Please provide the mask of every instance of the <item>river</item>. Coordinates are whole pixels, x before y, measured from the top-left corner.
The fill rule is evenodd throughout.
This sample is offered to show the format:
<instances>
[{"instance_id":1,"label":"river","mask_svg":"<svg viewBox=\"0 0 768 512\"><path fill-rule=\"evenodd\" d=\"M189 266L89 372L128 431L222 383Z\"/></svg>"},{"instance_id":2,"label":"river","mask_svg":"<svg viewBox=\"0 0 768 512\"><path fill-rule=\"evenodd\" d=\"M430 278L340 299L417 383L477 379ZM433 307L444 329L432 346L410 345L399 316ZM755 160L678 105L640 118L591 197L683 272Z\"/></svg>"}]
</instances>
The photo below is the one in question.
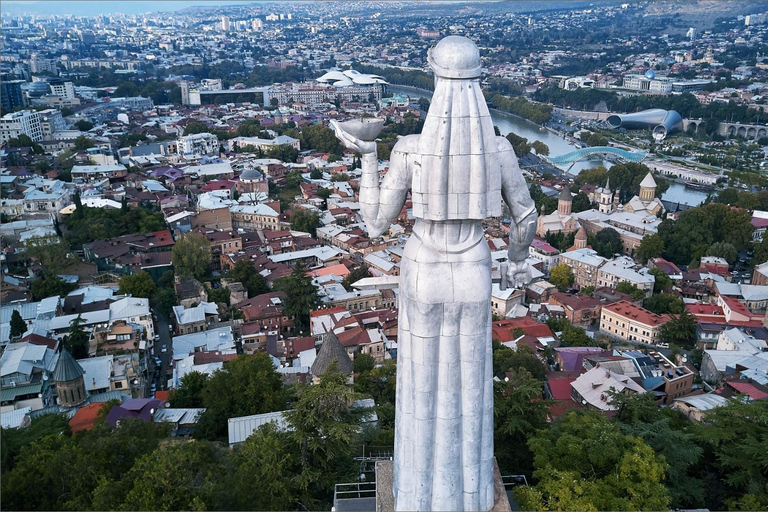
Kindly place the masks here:
<instances>
[{"instance_id":1,"label":"river","mask_svg":"<svg viewBox=\"0 0 768 512\"><path fill-rule=\"evenodd\" d=\"M502 135L512 132L531 141L538 140L544 143L549 147L551 156L558 156L572 151L578 147L558 135L534 123L520 117L495 110L491 110L491 116L495 124L499 129ZM704 192L687 189L682 184L671 183L669 188L664 194L662 199L687 205L698 206L708 195ZM404 94L412 98L425 98L431 101L432 93L421 89L406 86L390 85L386 88L389 92ZM581 170L600 165L610 168L613 163L598 157L594 157L576 162L571 168L569 172L575 175Z\"/></svg>"}]
</instances>

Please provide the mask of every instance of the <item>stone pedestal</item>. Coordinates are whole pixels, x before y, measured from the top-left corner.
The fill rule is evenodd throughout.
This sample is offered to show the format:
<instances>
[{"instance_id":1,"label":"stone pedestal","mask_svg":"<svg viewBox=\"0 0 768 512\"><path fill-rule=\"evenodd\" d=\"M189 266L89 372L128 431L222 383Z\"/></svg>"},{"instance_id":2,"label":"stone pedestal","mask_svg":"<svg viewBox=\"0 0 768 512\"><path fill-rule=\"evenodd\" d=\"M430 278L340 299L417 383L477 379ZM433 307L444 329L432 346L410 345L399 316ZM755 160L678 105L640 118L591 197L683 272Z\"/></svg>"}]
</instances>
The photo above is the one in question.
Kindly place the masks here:
<instances>
[{"instance_id":1,"label":"stone pedestal","mask_svg":"<svg viewBox=\"0 0 768 512\"><path fill-rule=\"evenodd\" d=\"M376 462L376 512L394 512L393 477L393 462L390 460ZM494 505L490 512L511 512L511 508L496 461L494 459L494 486L495 494Z\"/></svg>"}]
</instances>

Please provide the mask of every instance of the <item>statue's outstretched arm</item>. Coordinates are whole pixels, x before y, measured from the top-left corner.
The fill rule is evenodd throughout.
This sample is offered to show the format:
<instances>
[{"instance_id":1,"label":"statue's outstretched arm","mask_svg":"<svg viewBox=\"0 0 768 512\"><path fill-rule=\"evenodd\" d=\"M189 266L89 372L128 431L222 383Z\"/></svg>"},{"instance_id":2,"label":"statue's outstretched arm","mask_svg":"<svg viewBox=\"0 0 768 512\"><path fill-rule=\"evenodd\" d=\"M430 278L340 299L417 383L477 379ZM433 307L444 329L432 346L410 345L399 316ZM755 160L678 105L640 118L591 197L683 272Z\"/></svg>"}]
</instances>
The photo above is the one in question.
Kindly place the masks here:
<instances>
[{"instance_id":1,"label":"statue's outstretched arm","mask_svg":"<svg viewBox=\"0 0 768 512\"><path fill-rule=\"evenodd\" d=\"M406 167L406 159L400 151L393 151L391 155L389 170L379 185L378 161L376 152L362 155L362 174L359 194L359 198L362 217L368 229L369 237L374 238L378 237L387 230L400 213L404 204L410 183L408 171Z\"/></svg>"},{"instance_id":2,"label":"statue's outstretched arm","mask_svg":"<svg viewBox=\"0 0 768 512\"><path fill-rule=\"evenodd\" d=\"M525 263L529 253L528 249L535 235L537 216L534 202L531 198L524 178L511 145L505 138L499 138L500 154L502 164L501 173L502 195L505 202L509 207L512 215L512 224L510 228L509 247L508 251L509 269L508 281L522 287L530 281L530 271Z\"/></svg>"},{"instance_id":3,"label":"statue's outstretched arm","mask_svg":"<svg viewBox=\"0 0 768 512\"><path fill-rule=\"evenodd\" d=\"M346 147L361 152L362 156L362 175L360 184L359 197L361 215L367 227L369 238L375 238L381 236L390 226L400 213L405 202L407 192L410 187L411 175L407 162L407 151L415 136L410 136L400 140L391 153L389 170L379 185L378 163L376 143L372 141L363 141L350 134L343 131L336 124L336 135Z\"/></svg>"}]
</instances>

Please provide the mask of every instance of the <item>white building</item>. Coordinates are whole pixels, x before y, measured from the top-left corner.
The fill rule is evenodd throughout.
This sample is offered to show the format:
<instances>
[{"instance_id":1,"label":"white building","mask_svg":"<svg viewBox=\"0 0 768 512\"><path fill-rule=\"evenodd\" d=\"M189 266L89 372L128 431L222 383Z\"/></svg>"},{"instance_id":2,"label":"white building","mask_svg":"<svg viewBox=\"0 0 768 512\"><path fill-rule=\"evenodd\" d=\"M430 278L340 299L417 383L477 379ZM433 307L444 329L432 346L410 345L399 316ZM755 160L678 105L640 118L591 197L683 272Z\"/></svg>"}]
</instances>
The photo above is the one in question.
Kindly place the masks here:
<instances>
[{"instance_id":1,"label":"white building","mask_svg":"<svg viewBox=\"0 0 768 512\"><path fill-rule=\"evenodd\" d=\"M70 101L76 99L75 94L75 88L73 82L66 80L57 79L49 81L49 85L51 89L53 95L60 96L63 100Z\"/></svg>"},{"instance_id":2,"label":"white building","mask_svg":"<svg viewBox=\"0 0 768 512\"><path fill-rule=\"evenodd\" d=\"M237 137L230 140L230 148L235 144L240 148L246 148L261 149L265 151L273 147L284 145L288 145L300 151L300 140L284 135L280 135L273 139L263 139L256 137Z\"/></svg>"},{"instance_id":3,"label":"white building","mask_svg":"<svg viewBox=\"0 0 768 512\"><path fill-rule=\"evenodd\" d=\"M201 133L180 137L177 142L178 153L184 155L196 155L200 156L211 155L217 155L219 152L219 142L216 135L208 133Z\"/></svg>"},{"instance_id":4,"label":"white building","mask_svg":"<svg viewBox=\"0 0 768 512\"><path fill-rule=\"evenodd\" d=\"M27 189L24 193L23 204L23 209L25 213L49 213L57 216L62 208L70 204L70 191L66 186L64 182L57 180L45 180L40 183Z\"/></svg>"},{"instance_id":5,"label":"white building","mask_svg":"<svg viewBox=\"0 0 768 512\"><path fill-rule=\"evenodd\" d=\"M4 142L10 139L15 138L22 134L29 136L34 142L39 142L43 140L43 131L41 123L41 117L39 113L34 111L24 110L25 111L14 112L7 114L0 119L0 142Z\"/></svg>"},{"instance_id":6,"label":"white building","mask_svg":"<svg viewBox=\"0 0 768 512\"><path fill-rule=\"evenodd\" d=\"M601 287L606 286L614 289L622 282L629 282L645 292L645 296L649 297L652 295L655 282L655 277L649 273L647 268L639 268L632 258L621 256L607 262L599 268L597 279L597 287Z\"/></svg>"}]
</instances>

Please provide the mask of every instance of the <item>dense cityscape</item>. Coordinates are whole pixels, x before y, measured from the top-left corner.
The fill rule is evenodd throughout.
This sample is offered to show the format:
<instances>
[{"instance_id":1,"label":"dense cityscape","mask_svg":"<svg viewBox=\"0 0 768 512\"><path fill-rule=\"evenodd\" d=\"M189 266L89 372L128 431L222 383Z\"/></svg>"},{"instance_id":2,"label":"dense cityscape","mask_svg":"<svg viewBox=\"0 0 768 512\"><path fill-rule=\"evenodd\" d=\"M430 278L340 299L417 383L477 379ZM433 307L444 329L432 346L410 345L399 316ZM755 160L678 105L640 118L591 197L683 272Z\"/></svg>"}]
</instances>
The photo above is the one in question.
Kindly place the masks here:
<instances>
[{"instance_id":1,"label":"dense cityscape","mask_svg":"<svg viewBox=\"0 0 768 512\"><path fill-rule=\"evenodd\" d=\"M480 48L482 89L497 134L511 143L538 217L526 262L530 283L515 287L506 280L519 220L511 209L481 222L491 259L493 450L510 510L765 510L768 506L768 52L768 1L220 2L200 0L154 12L150 2L86 2L58 3L5 1L1 18L0 93L0 263L1 499L6 510L381 510L376 464L394 457L401 273L422 205L413 194L380 237L364 220L365 164L385 183L402 141L422 133L437 82L428 51L446 36L466 36ZM361 118L380 118L374 159L341 143L338 128Z\"/></svg>"}]
</instances>

